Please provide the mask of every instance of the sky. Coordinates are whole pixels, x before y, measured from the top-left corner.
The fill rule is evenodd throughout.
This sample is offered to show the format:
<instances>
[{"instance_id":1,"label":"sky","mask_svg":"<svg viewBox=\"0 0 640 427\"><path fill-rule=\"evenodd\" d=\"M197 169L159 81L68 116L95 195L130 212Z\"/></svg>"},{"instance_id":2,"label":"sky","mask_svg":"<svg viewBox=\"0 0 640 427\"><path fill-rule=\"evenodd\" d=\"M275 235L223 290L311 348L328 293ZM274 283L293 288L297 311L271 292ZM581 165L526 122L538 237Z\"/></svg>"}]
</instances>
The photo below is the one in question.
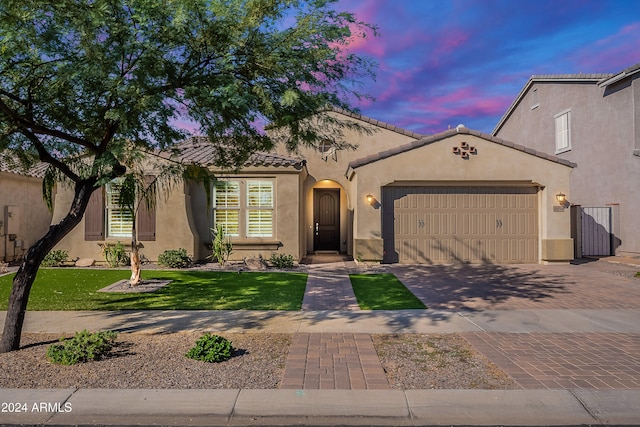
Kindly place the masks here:
<instances>
[{"instance_id":1,"label":"sky","mask_svg":"<svg viewBox=\"0 0 640 427\"><path fill-rule=\"evenodd\" d=\"M358 19L376 25L380 36L357 41L352 47L355 52L377 61L376 80L366 82L365 92L376 100L361 102L357 107L363 115L422 134L434 134L460 124L489 134L532 75L578 73L617 73L630 66L640 62L640 0L340 0L337 8L354 13Z\"/></svg>"}]
</instances>

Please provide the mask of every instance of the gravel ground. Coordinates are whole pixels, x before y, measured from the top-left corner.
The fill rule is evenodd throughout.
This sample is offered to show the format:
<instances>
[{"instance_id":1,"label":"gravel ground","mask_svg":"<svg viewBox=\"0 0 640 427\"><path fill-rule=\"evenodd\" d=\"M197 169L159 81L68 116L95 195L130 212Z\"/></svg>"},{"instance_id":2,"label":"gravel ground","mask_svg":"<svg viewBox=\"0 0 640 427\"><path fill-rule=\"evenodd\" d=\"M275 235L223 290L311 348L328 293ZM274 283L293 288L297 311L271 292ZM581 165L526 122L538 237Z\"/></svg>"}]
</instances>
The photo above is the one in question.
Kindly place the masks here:
<instances>
[{"instance_id":1,"label":"gravel ground","mask_svg":"<svg viewBox=\"0 0 640 427\"><path fill-rule=\"evenodd\" d=\"M118 335L116 346L110 355L102 360L71 366L61 366L48 362L45 355L49 345L58 341L59 336L52 334L23 334L21 350L0 355L0 388L146 388L275 389L279 387L292 337L288 334L251 333L243 334L219 334L232 341L236 353L230 360L220 363L206 363L188 359L183 356L202 334L198 333L175 333L151 335L134 333ZM482 355L478 353L459 335L384 334L373 336L374 344L392 387L396 389L466 389L470 388L489 389L507 389L518 388L513 381Z\"/></svg>"},{"instance_id":2,"label":"gravel ground","mask_svg":"<svg viewBox=\"0 0 640 427\"><path fill-rule=\"evenodd\" d=\"M466 340L457 334L385 334L372 336L375 347L390 384L393 389L513 389L519 388L513 380L482 354L474 350Z\"/></svg>"},{"instance_id":3,"label":"gravel ground","mask_svg":"<svg viewBox=\"0 0 640 427\"><path fill-rule=\"evenodd\" d=\"M116 345L109 356L102 360L70 366L57 365L46 361L46 350L50 344L58 341L59 336L50 334L24 334L21 342L23 349L0 355L0 388L98 388L221 389L271 389L279 387L292 335L284 334L220 334L231 341L236 352L232 358L222 363L206 363L183 357L202 334L198 333L172 333L155 335L137 334L119 334Z\"/></svg>"}]
</instances>

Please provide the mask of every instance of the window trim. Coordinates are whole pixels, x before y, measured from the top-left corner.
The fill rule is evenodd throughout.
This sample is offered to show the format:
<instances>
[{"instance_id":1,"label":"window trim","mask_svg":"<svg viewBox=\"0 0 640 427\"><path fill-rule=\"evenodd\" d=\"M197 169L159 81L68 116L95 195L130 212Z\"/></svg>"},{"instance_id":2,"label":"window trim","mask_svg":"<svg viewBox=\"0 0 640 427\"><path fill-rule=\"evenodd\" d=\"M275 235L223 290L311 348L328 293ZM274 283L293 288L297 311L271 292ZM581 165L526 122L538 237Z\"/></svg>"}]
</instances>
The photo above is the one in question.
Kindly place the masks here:
<instances>
[{"instance_id":1,"label":"window trim","mask_svg":"<svg viewBox=\"0 0 640 427\"><path fill-rule=\"evenodd\" d=\"M228 178L220 179L213 186L213 193L212 214L211 219L213 228L217 227L216 212L221 210L236 211L238 220L237 227L237 233L229 233L228 235L234 240L239 240L258 241L263 239L270 240L276 238L276 214L275 210L276 202L276 182L275 178L267 177L232 177ZM238 206L220 207L216 198L216 191L219 183L222 182L228 183L233 182L237 183L239 189L238 198ZM260 213L263 212L266 216L270 216L270 233L250 232L250 226L251 222L250 215L256 212ZM252 204L256 201L251 199L250 188L253 185L264 186L270 188L270 198L260 200L260 204ZM258 226L258 230L264 227Z\"/></svg>"},{"instance_id":2,"label":"window trim","mask_svg":"<svg viewBox=\"0 0 640 427\"><path fill-rule=\"evenodd\" d=\"M570 151L572 149L571 136L571 110L569 109L559 113L554 116L554 124L555 146L555 154L558 154ZM563 117L566 117L566 130L559 131L559 120L562 120ZM560 142L565 142L560 139L561 132L566 134L566 145L560 146Z\"/></svg>"}]
</instances>

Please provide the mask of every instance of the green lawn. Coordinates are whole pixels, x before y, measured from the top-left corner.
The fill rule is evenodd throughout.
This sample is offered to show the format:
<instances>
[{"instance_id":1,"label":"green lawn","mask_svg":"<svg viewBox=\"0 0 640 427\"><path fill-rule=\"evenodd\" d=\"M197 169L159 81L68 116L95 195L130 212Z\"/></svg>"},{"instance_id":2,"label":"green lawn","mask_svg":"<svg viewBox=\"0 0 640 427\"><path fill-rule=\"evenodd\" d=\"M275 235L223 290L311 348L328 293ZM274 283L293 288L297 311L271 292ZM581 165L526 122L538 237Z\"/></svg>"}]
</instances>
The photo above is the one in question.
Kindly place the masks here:
<instances>
[{"instance_id":1,"label":"green lawn","mask_svg":"<svg viewBox=\"0 0 640 427\"><path fill-rule=\"evenodd\" d=\"M349 277L360 308L368 310L390 310L413 309L424 309L427 307L418 299L392 274L351 274Z\"/></svg>"},{"instance_id":2,"label":"green lawn","mask_svg":"<svg viewBox=\"0 0 640 427\"><path fill-rule=\"evenodd\" d=\"M142 272L143 279L167 279L173 281L169 285L153 293L99 293L98 290L120 280L129 278L130 270L78 269L71 268L51 269L43 268L39 272L30 294L28 310L113 310L136 309L219 310L300 310L308 275L299 273L263 272L210 272L181 270L171 271L151 270ZM0 310L6 310L11 287L12 275L0 276Z\"/></svg>"}]
</instances>

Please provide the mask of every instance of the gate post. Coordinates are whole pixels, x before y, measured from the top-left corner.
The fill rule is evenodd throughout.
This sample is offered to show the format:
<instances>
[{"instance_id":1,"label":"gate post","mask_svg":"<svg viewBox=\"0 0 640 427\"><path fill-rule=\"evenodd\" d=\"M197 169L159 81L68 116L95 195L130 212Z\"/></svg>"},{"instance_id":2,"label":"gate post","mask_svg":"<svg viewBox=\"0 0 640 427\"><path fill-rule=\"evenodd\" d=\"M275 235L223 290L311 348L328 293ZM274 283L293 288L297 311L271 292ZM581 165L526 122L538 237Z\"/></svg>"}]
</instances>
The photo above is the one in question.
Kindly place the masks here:
<instances>
[{"instance_id":1,"label":"gate post","mask_svg":"<svg viewBox=\"0 0 640 427\"><path fill-rule=\"evenodd\" d=\"M574 253L576 259L582 258L582 205L571 205L570 209L571 223L571 236L574 242Z\"/></svg>"}]
</instances>

